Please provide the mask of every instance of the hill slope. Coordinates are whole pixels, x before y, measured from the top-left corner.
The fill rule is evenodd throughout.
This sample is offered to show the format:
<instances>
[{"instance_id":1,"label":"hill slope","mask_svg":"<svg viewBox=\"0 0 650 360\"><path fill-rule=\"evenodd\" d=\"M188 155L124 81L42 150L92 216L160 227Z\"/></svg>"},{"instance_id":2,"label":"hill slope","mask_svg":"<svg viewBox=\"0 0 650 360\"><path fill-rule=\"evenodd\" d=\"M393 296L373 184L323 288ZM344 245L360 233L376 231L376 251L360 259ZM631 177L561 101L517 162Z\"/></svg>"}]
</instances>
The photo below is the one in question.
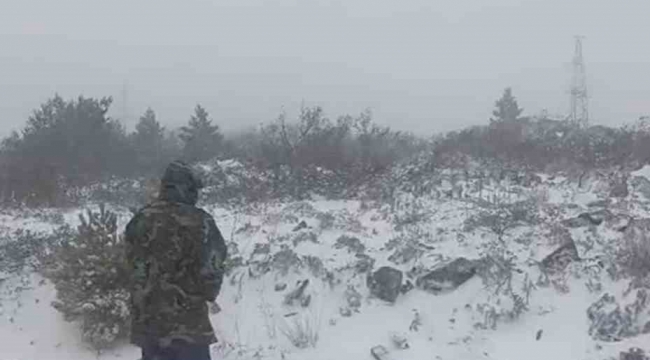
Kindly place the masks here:
<instances>
[{"instance_id":1,"label":"hill slope","mask_svg":"<svg viewBox=\"0 0 650 360\"><path fill-rule=\"evenodd\" d=\"M541 176L541 183L526 188L503 182L461 182L452 188L463 188L462 196L397 194L392 204L375 205L358 201L315 201L269 204L233 211L207 205L230 244L232 258L239 263L230 272L218 301L223 311L211 316L220 341L212 349L215 359L371 359L370 347L383 344L395 359L608 359L633 346L648 347L650 335L632 334L632 328L650 319L649 307L637 301L644 288L630 289L630 280L612 274L618 271L614 259L625 236L650 216L650 203L644 194L646 169L642 170L626 198L612 198L605 177L592 177L581 188L566 179ZM65 322L49 304L55 297L53 287L34 273L21 276L5 276L0 286L0 338L0 360L61 359L138 359L138 349L125 345L98 355L82 346L75 325ZM368 275L385 265L403 272L403 284L421 285L411 289L406 286L393 303L381 299L368 287ZM473 277L456 287L456 276L433 284L446 289L438 292L427 291L421 278L459 258L470 260ZM54 225L33 214L5 213L0 219L5 231L16 228L47 229ZM567 243L574 247L580 260L564 262L562 256L543 261L549 254ZM301 294L294 293L292 305L287 300L304 279L309 281ZM77 210L63 214L63 221L74 223ZM626 316L625 305L638 306L638 314ZM616 297L612 303L601 300L606 293ZM128 220L128 212L120 210L122 224ZM607 336L619 336L621 341L604 341ZM593 316L590 320L586 311L591 308Z\"/></svg>"}]
</instances>

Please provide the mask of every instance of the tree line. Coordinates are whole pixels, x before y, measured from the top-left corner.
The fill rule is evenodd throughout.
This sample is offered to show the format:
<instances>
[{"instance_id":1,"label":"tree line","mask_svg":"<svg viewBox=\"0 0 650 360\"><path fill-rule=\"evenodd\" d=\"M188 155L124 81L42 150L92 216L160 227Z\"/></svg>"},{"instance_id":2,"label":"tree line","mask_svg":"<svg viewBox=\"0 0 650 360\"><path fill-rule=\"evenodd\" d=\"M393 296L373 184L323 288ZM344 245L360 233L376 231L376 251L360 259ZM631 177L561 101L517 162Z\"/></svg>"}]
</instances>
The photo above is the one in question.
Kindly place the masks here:
<instances>
[{"instance_id":1,"label":"tree line","mask_svg":"<svg viewBox=\"0 0 650 360\"><path fill-rule=\"evenodd\" d=\"M614 168L623 169L638 167L648 163L650 159L650 123L648 118L640 118L637 122L617 127L609 127L601 125L582 127L566 119L555 119L546 115L536 116L523 116L524 110L518 104L510 88L506 88L500 99L495 102L495 109L488 125L471 127L458 131L454 131L436 139L437 163L449 166L458 161L458 154L465 155L475 161L486 163L497 163L501 166L536 171L574 170L584 172L600 168Z\"/></svg>"},{"instance_id":2,"label":"tree line","mask_svg":"<svg viewBox=\"0 0 650 360\"><path fill-rule=\"evenodd\" d=\"M222 147L223 137L218 126L213 123L204 107L197 105L186 126L169 131L161 125L152 109L148 109L140 118L133 132L128 132L120 121L107 116L113 98L107 97L99 99L80 97L68 100L56 95L34 110L21 131L16 131L2 141L0 150L1 190L0 195L3 201L19 201L52 204L60 203L66 195L67 190L109 180L113 177L136 177L157 174L165 163L173 159L181 158L191 162L204 160L215 156Z\"/></svg>"},{"instance_id":3,"label":"tree line","mask_svg":"<svg viewBox=\"0 0 650 360\"><path fill-rule=\"evenodd\" d=\"M50 204L60 205L71 200L71 191L120 178L138 179L158 176L166 164L175 159L181 159L191 163L202 162L217 158L235 158L253 167L271 173L275 183L306 176L305 169L328 169L343 174L350 180L363 173L376 173L386 170L399 155L414 149L419 140L413 136L374 124L368 111L356 117L345 115L333 120L327 117L320 107L303 108L297 120L289 121L283 113L276 119L257 128L246 129L226 138L204 107L197 105L186 124L180 128L168 129L161 125L153 109L149 108L142 114L133 131L128 132L120 121L107 116L113 99L106 97L99 99L83 97L67 100L57 94L37 108L27 120L22 130L14 132L2 141L0 149L0 201L35 205Z\"/></svg>"},{"instance_id":4,"label":"tree line","mask_svg":"<svg viewBox=\"0 0 650 360\"><path fill-rule=\"evenodd\" d=\"M525 116L511 89L507 88L495 103L494 111L486 124L431 137L417 136L374 123L370 111L330 119L320 107L303 108L296 119L290 120L283 114L261 126L225 136L205 108L198 104L185 125L179 128L167 129L159 122L153 109L146 109L132 132L127 131L121 121L107 116L113 99L109 97L99 99L80 97L68 100L56 95L34 110L21 131L15 132L3 140L0 149L0 201L39 205L60 205L75 198L71 194L78 189L118 179L137 179L157 177L167 163L175 159L182 159L192 163L218 159L237 159L248 167L265 173L272 183L273 191L292 196L304 195L315 179L326 178L332 188L343 189L387 173L396 164L415 155L428 157L431 169L462 165L468 161L477 161L507 167L546 171L555 167L580 169L584 171L598 167L621 166L631 163L646 164L650 158L650 127L647 119L619 128L595 126L586 129L578 128L566 121L541 117Z\"/></svg>"}]
</instances>

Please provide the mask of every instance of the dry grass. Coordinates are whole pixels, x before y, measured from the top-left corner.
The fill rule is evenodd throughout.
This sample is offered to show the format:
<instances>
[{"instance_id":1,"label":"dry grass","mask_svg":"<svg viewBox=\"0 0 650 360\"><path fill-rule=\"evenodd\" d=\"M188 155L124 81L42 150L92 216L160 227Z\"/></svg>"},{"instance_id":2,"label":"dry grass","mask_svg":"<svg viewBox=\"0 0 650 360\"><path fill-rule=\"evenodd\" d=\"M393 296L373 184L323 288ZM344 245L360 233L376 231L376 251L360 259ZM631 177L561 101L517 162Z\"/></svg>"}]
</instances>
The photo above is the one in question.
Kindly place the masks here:
<instances>
[{"instance_id":1,"label":"dry grass","mask_svg":"<svg viewBox=\"0 0 650 360\"><path fill-rule=\"evenodd\" d=\"M303 349L310 347L315 347L319 339L319 326L318 321L313 320L308 317L297 316L291 321L285 322L284 326L279 327L281 332L296 348Z\"/></svg>"}]
</instances>

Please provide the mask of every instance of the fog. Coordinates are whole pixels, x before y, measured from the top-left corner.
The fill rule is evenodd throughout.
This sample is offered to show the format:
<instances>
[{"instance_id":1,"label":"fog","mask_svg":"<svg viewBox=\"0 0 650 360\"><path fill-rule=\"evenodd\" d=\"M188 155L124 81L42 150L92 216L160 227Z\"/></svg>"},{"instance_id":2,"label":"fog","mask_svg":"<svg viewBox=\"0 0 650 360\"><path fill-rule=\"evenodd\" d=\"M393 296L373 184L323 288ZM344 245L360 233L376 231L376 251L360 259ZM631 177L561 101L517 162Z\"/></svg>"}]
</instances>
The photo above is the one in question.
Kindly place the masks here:
<instances>
[{"instance_id":1,"label":"fog","mask_svg":"<svg viewBox=\"0 0 650 360\"><path fill-rule=\"evenodd\" d=\"M197 102L203 104L223 129L234 129L275 118L283 108L291 115L303 104L322 105L328 115L356 114L369 107L379 123L419 132L443 131L487 122L495 100L509 85L529 116L545 109L552 114L567 115L574 35L583 35L592 122L616 126L650 113L650 23L647 19L650 7L648 1L560 0L415 0L383 1L197 0L171 1L3 0L0 4L0 118L3 135L20 127L32 110L56 92L65 97L111 95L115 99L112 116L122 118L129 127L149 105L166 125L179 125L187 120Z\"/></svg>"}]
</instances>

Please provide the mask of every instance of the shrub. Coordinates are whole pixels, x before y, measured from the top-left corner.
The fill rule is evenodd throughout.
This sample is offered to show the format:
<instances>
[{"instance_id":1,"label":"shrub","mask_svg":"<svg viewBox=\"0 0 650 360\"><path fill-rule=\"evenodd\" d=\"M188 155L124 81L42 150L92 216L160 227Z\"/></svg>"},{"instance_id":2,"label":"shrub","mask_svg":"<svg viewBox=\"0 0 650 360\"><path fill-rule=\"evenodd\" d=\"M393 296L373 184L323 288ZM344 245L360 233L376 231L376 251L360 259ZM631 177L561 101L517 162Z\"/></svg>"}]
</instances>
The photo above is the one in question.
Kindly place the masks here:
<instances>
[{"instance_id":1,"label":"shrub","mask_svg":"<svg viewBox=\"0 0 650 360\"><path fill-rule=\"evenodd\" d=\"M201 193L201 200L207 203L218 203L224 206L242 206L267 199L271 193L271 185L267 174L262 170L257 169L249 163L232 160L221 161L215 160L203 164L203 166L197 166L196 171L201 174L206 186Z\"/></svg>"},{"instance_id":2,"label":"shrub","mask_svg":"<svg viewBox=\"0 0 650 360\"><path fill-rule=\"evenodd\" d=\"M51 234L46 234L19 229L13 232L7 240L3 241L0 245L0 270L9 274L14 274L29 270L29 271L38 270L40 266L40 258L42 258L50 246L69 236L72 232L69 226L63 225Z\"/></svg>"},{"instance_id":3,"label":"shrub","mask_svg":"<svg viewBox=\"0 0 650 360\"><path fill-rule=\"evenodd\" d=\"M0 290L0 301L8 301L14 304L19 308L21 307L20 300L21 293L26 290L31 288L32 284L32 273L40 268L40 259L47 250L49 246L70 233L71 229L67 226L63 226L51 234L32 232L20 229L6 235L8 238L0 240ZM2 306L0 306L0 312L2 312Z\"/></svg>"},{"instance_id":4,"label":"shrub","mask_svg":"<svg viewBox=\"0 0 650 360\"><path fill-rule=\"evenodd\" d=\"M126 268L122 266L123 252L123 240L117 231L117 216L102 205L98 213L88 210L86 217L80 215L81 224L70 237L53 246L52 250L44 259L43 275L55 285L57 298L51 305L63 314L66 321L80 322L83 340L98 350L109 347L128 334L129 316Z\"/></svg>"},{"instance_id":5,"label":"shrub","mask_svg":"<svg viewBox=\"0 0 650 360\"><path fill-rule=\"evenodd\" d=\"M482 209L476 214L466 219L464 226L466 231L473 231L478 228L486 228L492 231L500 241L504 241L504 237L508 231L522 225L530 225L535 224L538 220L537 209L539 205L535 198L511 203L500 203L490 204L488 209Z\"/></svg>"},{"instance_id":6,"label":"shrub","mask_svg":"<svg viewBox=\"0 0 650 360\"><path fill-rule=\"evenodd\" d=\"M527 273L517 268L516 263L516 256L508 251L501 242L493 241L489 246L486 255L479 262L477 274L481 279L485 289L488 293L488 300L475 306L479 316L479 320L474 326L481 329L496 329L499 322L514 322L529 310L531 296L536 287Z\"/></svg>"},{"instance_id":7,"label":"shrub","mask_svg":"<svg viewBox=\"0 0 650 360\"><path fill-rule=\"evenodd\" d=\"M157 180L146 178L131 179L127 178L113 178L102 182L91 185L82 190L87 193L86 200L93 203L103 203L118 206L123 206L135 208L140 208L153 200L157 194Z\"/></svg>"},{"instance_id":8,"label":"shrub","mask_svg":"<svg viewBox=\"0 0 650 360\"><path fill-rule=\"evenodd\" d=\"M345 235L341 235L336 241L334 247L337 249L347 248L348 252L354 253L356 254L360 254L365 252L366 248L359 238Z\"/></svg>"},{"instance_id":9,"label":"shrub","mask_svg":"<svg viewBox=\"0 0 650 360\"><path fill-rule=\"evenodd\" d=\"M301 319L295 319L290 323L286 322L280 329L282 333L296 348L303 349L310 347L315 347L319 339L319 335L318 322L310 320L307 316Z\"/></svg>"}]
</instances>

